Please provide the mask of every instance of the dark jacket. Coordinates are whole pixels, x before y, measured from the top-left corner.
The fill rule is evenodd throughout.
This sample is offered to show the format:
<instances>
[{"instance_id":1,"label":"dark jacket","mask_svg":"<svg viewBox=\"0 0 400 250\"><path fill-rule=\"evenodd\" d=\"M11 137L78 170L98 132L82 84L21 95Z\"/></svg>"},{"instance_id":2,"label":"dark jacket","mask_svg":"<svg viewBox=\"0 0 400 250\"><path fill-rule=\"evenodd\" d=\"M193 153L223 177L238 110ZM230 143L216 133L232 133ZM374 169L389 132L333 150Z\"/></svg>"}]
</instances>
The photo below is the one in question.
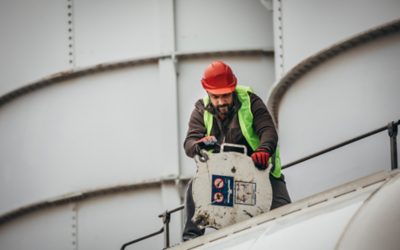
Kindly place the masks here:
<instances>
[{"instance_id":1,"label":"dark jacket","mask_svg":"<svg viewBox=\"0 0 400 250\"><path fill-rule=\"evenodd\" d=\"M222 121L217 117L215 109L211 104L211 102L205 107L202 99L197 101L190 117L189 126L184 144L185 153L190 157L192 157L199 152L199 147L196 143L196 141L206 136L206 129L203 116L205 108L212 113L214 118L211 134L215 136L220 144L225 143L230 143L244 145L247 147L248 156L249 154L250 156L253 151L242 134L239 123L238 116L238 111L241 105L241 103L234 92L233 101L233 106L232 111L224 121ZM272 155L275 151L278 139L278 136L271 116L266 106L261 99L255 93L250 93L251 109L253 116L253 126L254 130L260 139L260 144L259 148L265 149Z\"/></svg>"}]
</instances>

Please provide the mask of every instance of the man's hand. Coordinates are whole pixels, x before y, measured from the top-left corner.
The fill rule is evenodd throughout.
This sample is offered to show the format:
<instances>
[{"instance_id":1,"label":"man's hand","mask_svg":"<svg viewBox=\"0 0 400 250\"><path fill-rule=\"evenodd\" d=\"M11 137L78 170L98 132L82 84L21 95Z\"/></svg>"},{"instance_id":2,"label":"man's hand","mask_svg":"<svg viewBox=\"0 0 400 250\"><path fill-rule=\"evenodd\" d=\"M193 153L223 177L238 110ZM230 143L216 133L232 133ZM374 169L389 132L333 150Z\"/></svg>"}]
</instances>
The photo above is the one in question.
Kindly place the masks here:
<instances>
[{"instance_id":1,"label":"man's hand","mask_svg":"<svg viewBox=\"0 0 400 250\"><path fill-rule=\"evenodd\" d=\"M213 150L218 141L217 140L215 136L206 136L200 139L195 142L195 152L196 154L201 156L202 154L199 152L202 150Z\"/></svg>"},{"instance_id":2,"label":"man's hand","mask_svg":"<svg viewBox=\"0 0 400 250\"><path fill-rule=\"evenodd\" d=\"M216 140L215 136L208 136L204 137L196 141L197 145L198 143L200 147L205 147L214 146L217 142L217 138Z\"/></svg>"},{"instance_id":3,"label":"man's hand","mask_svg":"<svg viewBox=\"0 0 400 250\"><path fill-rule=\"evenodd\" d=\"M257 149L251 156L251 157L256 167L260 170L264 170L268 168L268 163L270 155L267 151L261 149Z\"/></svg>"}]
</instances>

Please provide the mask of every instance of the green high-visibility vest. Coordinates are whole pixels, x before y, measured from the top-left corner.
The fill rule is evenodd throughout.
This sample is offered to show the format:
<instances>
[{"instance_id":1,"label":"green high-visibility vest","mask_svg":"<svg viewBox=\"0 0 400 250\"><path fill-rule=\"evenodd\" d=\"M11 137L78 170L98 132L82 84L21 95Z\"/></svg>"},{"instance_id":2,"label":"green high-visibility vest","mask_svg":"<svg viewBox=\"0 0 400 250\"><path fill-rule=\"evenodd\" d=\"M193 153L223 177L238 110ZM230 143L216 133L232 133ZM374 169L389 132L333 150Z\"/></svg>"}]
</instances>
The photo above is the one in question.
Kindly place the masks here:
<instances>
[{"instance_id":1,"label":"green high-visibility vest","mask_svg":"<svg viewBox=\"0 0 400 250\"><path fill-rule=\"evenodd\" d=\"M253 115L251 111L251 104L250 97L248 93L252 91L251 87L241 86L237 86L236 91L238 98L241 103L241 106L238 112L239 123L241 131L247 142L254 151L257 149L260 144L260 141L258 136L255 132L253 128ZM279 149L277 146L274 159L274 168L271 173L275 178L279 178L281 175L281 165L279 153ZM209 111L205 110L203 116L204 122L207 132L207 136L211 135L211 131L213 123L213 115ZM204 106L207 106L210 100L208 95L203 98ZM269 163L272 163L272 156L269 161Z\"/></svg>"}]
</instances>

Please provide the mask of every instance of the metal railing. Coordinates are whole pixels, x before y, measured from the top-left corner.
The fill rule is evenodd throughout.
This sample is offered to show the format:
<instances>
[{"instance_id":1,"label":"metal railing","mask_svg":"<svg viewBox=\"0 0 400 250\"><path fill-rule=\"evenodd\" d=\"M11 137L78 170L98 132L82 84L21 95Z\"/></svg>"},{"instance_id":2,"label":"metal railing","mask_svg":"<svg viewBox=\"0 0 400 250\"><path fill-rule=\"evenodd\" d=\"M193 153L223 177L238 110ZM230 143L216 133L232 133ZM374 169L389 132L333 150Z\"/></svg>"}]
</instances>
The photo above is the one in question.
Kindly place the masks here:
<instances>
[{"instance_id":1,"label":"metal railing","mask_svg":"<svg viewBox=\"0 0 400 250\"><path fill-rule=\"evenodd\" d=\"M282 169L285 169L326 153L337 149L360 140L376 134L386 130L388 131L388 136L390 137L391 169L393 170L398 168L397 149L397 141L398 127L400 123L400 120L396 121L393 121L382 127L369 132L358 136L351 139L335 145L328 148L302 158L282 166ZM121 248L123 250L128 246L141 241L149 238L155 236L164 232L164 250L170 246L169 235L169 229L170 215L175 212L182 210L185 205L181 205L176 208L169 211L168 210L158 216L158 217L163 218L163 227L159 230L155 232L139 238L132 241L124 244Z\"/></svg>"},{"instance_id":2,"label":"metal railing","mask_svg":"<svg viewBox=\"0 0 400 250\"><path fill-rule=\"evenodd\" d=\"M180 205L180 206L176 208L169 211L167 210L163 213L158 216L158 217L163 219L163 227L159 230L155 232L139 238L132 241L124 244L123 246L122 244L121 250L123 250L128 246L157 235L163 233L164 231L164 248L168 248L170 246L169 231L169 227L170 217L172 213L182 210L184 207L184 205Z\"/></svg>"},{"instance_id":3,"label":"metal railing","mask_svg":"<svg viewBox=\"0 0 400 250\"><path fill-rule=\"evenodd\" d=\"M390 138L391 152L391 169L398 169L397 154L397 148L396 137L398 133L398 127L400 120L396 122L392 121L387 125L369 132L353 138L351 139L335 145L328 148L307 156L282 166L282 169L288 168L292 166L316 157L318 156L337 149L365 138L374 135L383 131L388 130L388 134Z\"/></svg>"}]
</instances>

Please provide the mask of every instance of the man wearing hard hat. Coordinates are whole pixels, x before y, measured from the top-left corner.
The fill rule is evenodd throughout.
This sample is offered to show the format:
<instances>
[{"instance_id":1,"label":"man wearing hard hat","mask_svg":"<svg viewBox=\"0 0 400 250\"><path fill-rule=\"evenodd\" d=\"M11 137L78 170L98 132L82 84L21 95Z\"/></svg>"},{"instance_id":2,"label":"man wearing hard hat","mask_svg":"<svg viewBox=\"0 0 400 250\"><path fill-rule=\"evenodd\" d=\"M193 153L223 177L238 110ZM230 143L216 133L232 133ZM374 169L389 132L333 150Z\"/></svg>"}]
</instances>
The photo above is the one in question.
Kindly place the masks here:
<instances>
[{"instance_id":1,"label":"man wearing hard hat","mask_svg":"<svg viewBox=\"0 0 400 250\"><path fill-rule=\"evenodd\" d=\"M276 208L291 202L289 196L281 169L279 154L277 148L278 136L271 116L266 106L260 98L252 92L251 88L237 85L237 80L230 67L222 61L214 61L206 68L201 82L203 87L207 93L206 97L197 101L190 118L188 131L184 144L184 148L186 153L189 157L193 157L203 149L209 149L209 147L216 144L229 143L245 145L247 148L247 152L254 162L255 166L261 170L265 170L271 165L270 178L273 194L271 209ZM183 240L187 240L204 234L204 230L200 230L191 220L193 216L195 208L192 195L192 187L190 182L189 184L185 199L186 220L183 235Z\"/></svg>"}]
</instances>

